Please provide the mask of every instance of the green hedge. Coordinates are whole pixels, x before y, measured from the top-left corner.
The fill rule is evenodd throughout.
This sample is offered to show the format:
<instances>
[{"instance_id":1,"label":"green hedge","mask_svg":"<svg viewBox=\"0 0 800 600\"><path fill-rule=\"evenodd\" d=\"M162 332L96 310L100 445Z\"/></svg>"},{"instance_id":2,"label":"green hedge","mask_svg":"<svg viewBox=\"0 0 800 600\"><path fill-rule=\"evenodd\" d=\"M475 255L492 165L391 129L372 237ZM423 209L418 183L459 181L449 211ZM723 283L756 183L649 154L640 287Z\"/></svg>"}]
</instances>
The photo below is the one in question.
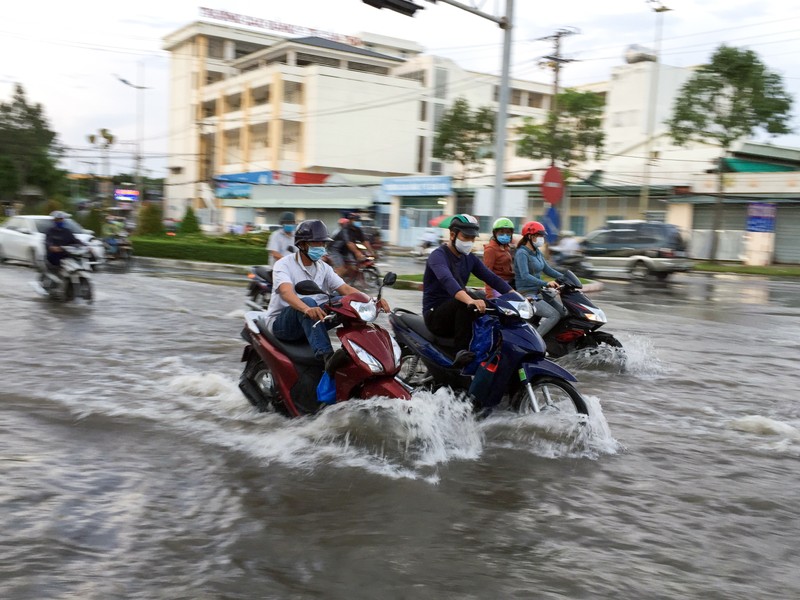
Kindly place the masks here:
<instances>
[{"instance_id":1,"label":"green hedge","mask_svg":"<svg viewBox=\"0 0 800 600\"><path fill-rule=\"evenodd\" d=\"M213 238L206 240L196 240L164 237L133 237L134 255L146 257L189 260L207 262L246 265L268 264L268 254L263 246L236 244L228 242L216 243L212 242Z\"/></svg>"}]
</instances>

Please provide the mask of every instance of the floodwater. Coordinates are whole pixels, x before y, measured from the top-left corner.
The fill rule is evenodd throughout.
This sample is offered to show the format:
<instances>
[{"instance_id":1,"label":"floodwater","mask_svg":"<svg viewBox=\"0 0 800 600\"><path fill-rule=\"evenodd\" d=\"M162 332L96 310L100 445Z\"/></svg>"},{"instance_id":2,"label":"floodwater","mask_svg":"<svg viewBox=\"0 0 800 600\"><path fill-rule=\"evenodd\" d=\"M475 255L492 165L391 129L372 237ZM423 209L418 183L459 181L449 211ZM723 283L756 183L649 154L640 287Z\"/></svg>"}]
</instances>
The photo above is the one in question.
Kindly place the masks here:
<instances>
[{"instance_id":1,"label":"floodwater","mask_svg":"<svg viewBox=\"0 0 800 600\"><path fill-rule=\"evenodd\" d=\"M137 274L98 273L95 305L52 305L29 287L32 270L3 264L0 268L0 527L0 597L12 599L75 598L475 599L514 598L795 598L800 596L800 415L797 367L800 333L800 286L793 282L692 277L650 288L617 281L593 297L610 318L606 328L625 344L626 360L571 359L561 362L576 374L593 413L587 426L500 414L479 423L447 393L421 394L406 403L381 400L337 405L315 417L293 420L254 412L238 390L244 289ZM389 290L391 305L418 309L419 293Z\"/></svg>"}]
</instances>

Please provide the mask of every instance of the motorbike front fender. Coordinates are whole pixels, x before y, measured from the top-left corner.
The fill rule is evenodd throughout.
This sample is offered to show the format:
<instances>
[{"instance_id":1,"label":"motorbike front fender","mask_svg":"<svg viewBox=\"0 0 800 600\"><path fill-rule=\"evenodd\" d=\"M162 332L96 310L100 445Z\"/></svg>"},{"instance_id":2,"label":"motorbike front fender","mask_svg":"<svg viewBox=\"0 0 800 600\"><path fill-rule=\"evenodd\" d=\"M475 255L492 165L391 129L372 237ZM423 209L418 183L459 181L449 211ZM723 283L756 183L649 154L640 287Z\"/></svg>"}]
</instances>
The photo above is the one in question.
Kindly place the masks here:
<instances>
[{"instance_id":1,"label":"motorbike front fender","mask_svg":"<svg viewBox=\"0 0 800 600\"><path fill-rule=\"evenodd\" d=\"M522 366L526 377L529 381L542 376L551 376L571 382L576 382L577 380L571 373L562 367L547 359L543 359L535 362L525 362Z\"/></svg>"},{"instance_id":2,"label":"motorbike front fender","mask_svg":"<svg viewBox=\"0 0 800 600\"><path fill-rule=\"evenodd\" d=\"M399 382L393 377L383 377L369 380L364 383L362 396L363 398L380 397L386 397L407 400L411 397L409 391Z\"/></svg>"}]
</instances>

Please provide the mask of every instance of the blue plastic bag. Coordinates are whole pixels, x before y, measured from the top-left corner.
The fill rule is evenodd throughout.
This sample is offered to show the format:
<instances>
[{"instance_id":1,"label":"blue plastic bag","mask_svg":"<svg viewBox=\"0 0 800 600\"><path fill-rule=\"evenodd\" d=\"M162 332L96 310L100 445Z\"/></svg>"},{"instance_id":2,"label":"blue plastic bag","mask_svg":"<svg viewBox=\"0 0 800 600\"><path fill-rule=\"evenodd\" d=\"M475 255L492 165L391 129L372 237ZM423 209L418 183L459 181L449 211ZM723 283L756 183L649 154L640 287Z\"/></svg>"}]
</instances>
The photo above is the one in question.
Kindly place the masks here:
<instances>
[{"instance_id":1,"label":"blue plastic bag","mask_svg":"<svg viewBox=\"0 0 800 600\"><path fill-rule=\"evenodd\" d=\"M491 353L497 340L497 335L499 331L499 323L498 319L487 315L482 315L473 322L473 333L469 348L469 350L475 354L475 359L461 370L464 375L470 375L474 374L481 363L487 360Z\"/></svg>"},{"instance_id":2,"label":"blue plastic bag","mask_svg":"<svg viewBox=\"0 0 800 600\"><path fill-rule=\"evenodd\" d=\"M317 398L318 402L329 404L335 403L336 399L336 392L335 381L331 378L327 372L324 372L317 386Z\"/></svg>"}]
</instances>

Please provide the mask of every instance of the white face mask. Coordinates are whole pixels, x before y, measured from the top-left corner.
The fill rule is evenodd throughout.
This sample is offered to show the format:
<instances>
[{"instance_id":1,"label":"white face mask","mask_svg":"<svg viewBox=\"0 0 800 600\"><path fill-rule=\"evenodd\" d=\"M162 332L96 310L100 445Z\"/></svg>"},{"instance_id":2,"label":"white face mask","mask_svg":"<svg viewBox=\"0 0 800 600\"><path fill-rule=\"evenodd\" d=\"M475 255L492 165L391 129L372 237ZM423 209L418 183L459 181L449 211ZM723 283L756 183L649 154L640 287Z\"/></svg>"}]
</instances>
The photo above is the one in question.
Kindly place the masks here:
<instances>
[{"instance_id":1,"label":"white face mask","mask_svg":"<svg viewBox=\"0 0 800 600\"><path fill-rule=\"evenodd\" d=\"M475 243L471 241L463 241L456 238L454 243L455 247L460 253L465 254L469 254L472 249Z\"/></svg>"},{"instance_id":2,"label":"white face mask","mask_svg":"<svg viewBox=\"0 0 800 600\"><path fill-rule=\"evenodd\" d=\"M544 246L545 241L543 237L538 237L534 239L534 243L535 247L540 248Z\"/></svg>"}]
</instances>

